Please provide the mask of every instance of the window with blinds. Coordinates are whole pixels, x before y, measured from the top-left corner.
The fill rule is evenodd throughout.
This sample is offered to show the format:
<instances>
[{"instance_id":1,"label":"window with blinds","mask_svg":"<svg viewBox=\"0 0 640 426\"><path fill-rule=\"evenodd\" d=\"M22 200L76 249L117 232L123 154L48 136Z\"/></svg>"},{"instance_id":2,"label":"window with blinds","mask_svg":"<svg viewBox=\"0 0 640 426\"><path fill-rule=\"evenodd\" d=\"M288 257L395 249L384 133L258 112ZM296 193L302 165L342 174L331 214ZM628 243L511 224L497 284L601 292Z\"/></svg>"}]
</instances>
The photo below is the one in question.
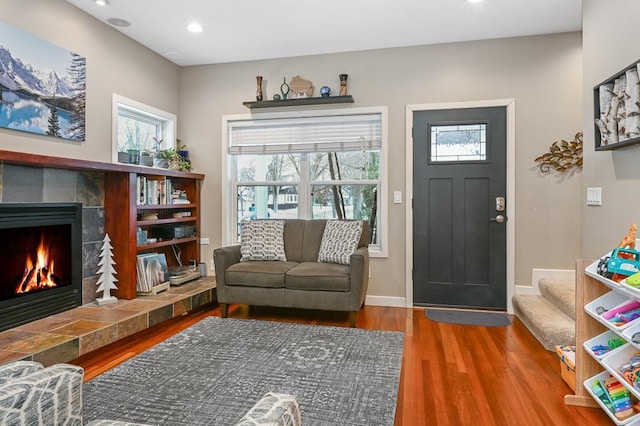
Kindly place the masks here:
<instances>
[{"instance_id":1,"label":"window with blinds","mask_svg":"<svg viewBox=\"0 0 640 426\"><path fill-rule=\"evenodd\" d=\"M259 116L235 117L226 120L228 164L235 202L230 203L234 239L239 239L240 224L243 219L262 218L317 218L362 219L368 221L371 229L371 249L381 249L381 224L384 219L381 199L383 186L384 143L386 139L386 109L379 108L375 111L359 112L347 108L338 113L334 110L329 115L318 112L301 117L273 116L263 118Z\"/></svg>"}]
</instances>

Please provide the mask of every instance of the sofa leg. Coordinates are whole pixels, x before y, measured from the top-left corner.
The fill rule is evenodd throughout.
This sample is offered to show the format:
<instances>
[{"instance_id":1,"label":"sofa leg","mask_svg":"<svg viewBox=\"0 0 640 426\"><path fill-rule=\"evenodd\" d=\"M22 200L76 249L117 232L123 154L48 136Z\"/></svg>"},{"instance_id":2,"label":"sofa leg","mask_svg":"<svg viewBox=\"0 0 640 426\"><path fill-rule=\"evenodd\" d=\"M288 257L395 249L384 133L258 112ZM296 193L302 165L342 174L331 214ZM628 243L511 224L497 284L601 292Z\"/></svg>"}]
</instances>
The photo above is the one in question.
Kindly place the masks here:
<instances>
[{"instance_id":1,"label":"sofa leg","mask_svg":"<svg viewBox=\"0 0 640 426\"><path fill-rule=\"evenodd\" d=\"M219 303L220 311L220 317L223 318L227 318L228 314L228 304L224 303Z\"/></svg>"},{"instance_id":2,"label":"sofa leg","mask_svg":"<svg viewBox=\"0 0 640 426\"><path fill-rule=\"evenodd\" d=\"M355 328L358 316L358 311L350 311L349 313L349 317L351 328Z\"/></svg>"}]
</instances>

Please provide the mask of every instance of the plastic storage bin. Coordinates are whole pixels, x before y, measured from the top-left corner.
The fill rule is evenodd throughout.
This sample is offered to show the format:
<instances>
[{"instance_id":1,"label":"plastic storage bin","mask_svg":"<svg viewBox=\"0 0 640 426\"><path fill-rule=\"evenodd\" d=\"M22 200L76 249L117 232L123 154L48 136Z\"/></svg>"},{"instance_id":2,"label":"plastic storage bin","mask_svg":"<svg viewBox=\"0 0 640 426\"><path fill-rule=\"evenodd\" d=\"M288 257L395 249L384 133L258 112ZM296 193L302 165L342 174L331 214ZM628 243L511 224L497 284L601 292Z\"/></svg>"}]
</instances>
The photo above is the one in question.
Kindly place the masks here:
<instances>
[{"instance_id":1,"label":"plastic storage bin","mask_svg":"<svg viewBox=\"0 0 640 426\"><path fill-rule=\"evenodd\" d=\"M624 344L609 351L603 354L597 354L593 352L592 348L595 346L608 346L608 342L613 339L620 339L619 334L611 330L605 332L598 335L593 338L588 340L583 343L583 346L586 352L590 354L594 359L600 360L606 356L611 355L611 354L628 346L629 343ZM633 327L640 327L640 324L639 324Z\"/></svg>"},{"instance_id":2,"label":"plastic storage bin","mask_svg":"<svg viewBox=\"0 0 640 426\"><path fill-rule=\"evenodd\" d=\"M640 414L635 414L625 419L618 419L613 412L609 410L606 406L594 392L592 388L593 383L597 380L604 381L610 377L609 371L604 371L588 379L583 382L585 388L588 392L615 424L620 425L624 425L637 424L636 422L640 422ZM632 394L631 399L632 404L637 402L638 399Z\"/></svg>"},{"instance_id":3,"label":"plastic storage bin","mask_svg":"<svg viewBox=\"0 0 640 426\"><path fill-rule=\"evenodd\" d=\"M621 333L626 328L638 323L640 323L639 318L621 325L617 325L602 316L610 313L615 310L633 303L636 301L616 292L611 291L595 299L586 305L584 309L587 313L608 328L614 330L620 330ZM602 314L598 314L597 309L599 307L605 308L607 311Z\"/></svg>"}]
</instances>

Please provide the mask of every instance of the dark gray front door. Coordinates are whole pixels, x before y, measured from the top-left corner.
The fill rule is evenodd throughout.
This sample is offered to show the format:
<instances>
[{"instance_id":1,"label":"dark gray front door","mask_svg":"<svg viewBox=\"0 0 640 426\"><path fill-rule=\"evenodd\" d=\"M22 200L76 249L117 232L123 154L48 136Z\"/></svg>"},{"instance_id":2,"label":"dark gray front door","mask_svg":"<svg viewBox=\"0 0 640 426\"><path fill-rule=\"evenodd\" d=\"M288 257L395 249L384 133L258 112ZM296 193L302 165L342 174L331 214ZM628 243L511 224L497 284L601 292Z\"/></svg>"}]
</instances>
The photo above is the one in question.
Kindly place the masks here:
<instances>
[{"instance_id":1,"label":"dark gray front door","mask_svg":"<svg viewBox=\"0 0 640 426\"><path fill-rule=\"evenodd\" d=\"M479 108L414 111L413 116L413 231L413 289L415 305L459 307L506 310L506 171L506 107Z\"/></svg>"}]
</instances>

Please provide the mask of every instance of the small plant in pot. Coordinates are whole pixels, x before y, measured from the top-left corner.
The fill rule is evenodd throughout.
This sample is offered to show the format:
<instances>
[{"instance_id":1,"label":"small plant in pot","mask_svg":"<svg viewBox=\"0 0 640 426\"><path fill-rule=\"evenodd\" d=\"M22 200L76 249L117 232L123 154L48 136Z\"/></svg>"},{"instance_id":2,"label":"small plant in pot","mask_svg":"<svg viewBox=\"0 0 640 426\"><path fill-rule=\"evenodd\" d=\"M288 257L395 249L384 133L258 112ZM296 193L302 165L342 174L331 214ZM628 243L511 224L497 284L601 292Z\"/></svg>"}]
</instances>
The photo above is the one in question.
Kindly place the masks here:
<instances>
[{"instance_id":1,"label":"small plant in pot","mask_svg":"<svg viewBox=\"0 0 640 426\"><path fill-rule=\"evenodd\" d=\"M152 151L146 149L141 152L140 157L140 165L152 167L154 164L154 156Z\"/></svg>"}]
</instances>

